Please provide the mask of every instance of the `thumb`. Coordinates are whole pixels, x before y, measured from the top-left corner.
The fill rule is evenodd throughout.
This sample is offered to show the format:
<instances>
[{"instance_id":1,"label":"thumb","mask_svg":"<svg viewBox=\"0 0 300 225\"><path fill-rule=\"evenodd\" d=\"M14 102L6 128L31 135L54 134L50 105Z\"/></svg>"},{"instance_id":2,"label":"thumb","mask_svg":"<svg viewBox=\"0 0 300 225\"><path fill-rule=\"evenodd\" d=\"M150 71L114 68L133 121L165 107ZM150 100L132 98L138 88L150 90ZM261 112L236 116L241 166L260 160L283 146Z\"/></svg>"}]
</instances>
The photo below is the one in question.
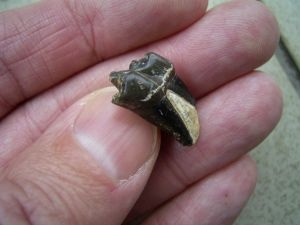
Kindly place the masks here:
<instances>
[{"instance_id":1,"label":"thumb","mask_svg":"<svg viewBox=\"0 0 300 225\"><path fill-rule=\"evenodd\" d=\"M87 96L66 110L46 132L31 146L26 149L18 156L1 172L0 193L0 224L98 224L113 225L121 223L135 203L146 183L156 159L160 141L157 129L131 112L111 104L111 98L115 91L115 88L106 88Z\"/></svg>"}]
</instances>

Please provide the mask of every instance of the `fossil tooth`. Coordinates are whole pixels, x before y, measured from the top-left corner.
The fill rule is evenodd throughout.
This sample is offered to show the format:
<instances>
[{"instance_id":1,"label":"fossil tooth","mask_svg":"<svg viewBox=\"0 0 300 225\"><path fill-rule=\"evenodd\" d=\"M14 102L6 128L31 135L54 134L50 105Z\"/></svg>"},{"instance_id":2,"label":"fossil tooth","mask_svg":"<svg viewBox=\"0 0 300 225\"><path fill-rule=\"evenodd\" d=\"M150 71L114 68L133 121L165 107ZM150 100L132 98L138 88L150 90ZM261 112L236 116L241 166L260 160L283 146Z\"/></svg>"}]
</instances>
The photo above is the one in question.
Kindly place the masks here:
<instances>
[{"instance_id":1,"label":"fossil tooth","mask_svg":"<svg viewBox=\"0 0 300 225\"><path fill-rule=\"evenodd\" d=\"M133 60L130 65L128 70L113 72L110 75L110 81L116 86L119 91L113 98L112 102L117 105L124 107L133 111L148 121L154 124L164 131L173 135L178 141L184 145L192 145L197 142L199 135L200 127L197 112L195 106L195 100L181 80L176 75L174 67L168 60L157 54L150 52L139 60Z\"/></svg>"}]
</instances>

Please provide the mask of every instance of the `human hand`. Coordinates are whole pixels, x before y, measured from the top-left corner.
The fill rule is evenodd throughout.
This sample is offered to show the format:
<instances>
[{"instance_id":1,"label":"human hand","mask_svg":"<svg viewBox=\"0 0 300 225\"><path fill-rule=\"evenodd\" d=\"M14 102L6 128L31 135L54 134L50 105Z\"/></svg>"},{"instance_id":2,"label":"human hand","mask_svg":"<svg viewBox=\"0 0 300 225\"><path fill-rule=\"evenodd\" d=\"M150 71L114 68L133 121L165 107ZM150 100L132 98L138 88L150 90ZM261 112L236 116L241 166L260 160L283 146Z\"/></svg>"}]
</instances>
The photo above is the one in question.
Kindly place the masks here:
<instances>
[{"instance_id":1,"label":"human hand","mask_svg":"<svg viewBox=\"0 0 300 225\"><path fill-rule=\"evenodd\" d=\"M267 76L254 70L270 58L276 47L279 35L276 21L261 3L249 0L227 3L206 13L206 0L171 0L160 1L132 0L91 1L77 0L64 1L55 0L41 2L28 7L2 13L0 28L0 170L0 224L96 224L111 225L140 223L144 225L157 224L231 224L240 212L254 188L256 175L255 163L245 154L263 140L274 127L280 118L282 103L280 91ZM113 70L126 69L131 60L140 57L147 51L155 51L173 62L178 73L196 98L201 126L201 135L197 144L189 148L183 147L170 138L164 136L161 141L159 131L148 123L128 110L115 106L110 101L115 89L109 87L108 74Z\"/></svg>"}]
</instances>

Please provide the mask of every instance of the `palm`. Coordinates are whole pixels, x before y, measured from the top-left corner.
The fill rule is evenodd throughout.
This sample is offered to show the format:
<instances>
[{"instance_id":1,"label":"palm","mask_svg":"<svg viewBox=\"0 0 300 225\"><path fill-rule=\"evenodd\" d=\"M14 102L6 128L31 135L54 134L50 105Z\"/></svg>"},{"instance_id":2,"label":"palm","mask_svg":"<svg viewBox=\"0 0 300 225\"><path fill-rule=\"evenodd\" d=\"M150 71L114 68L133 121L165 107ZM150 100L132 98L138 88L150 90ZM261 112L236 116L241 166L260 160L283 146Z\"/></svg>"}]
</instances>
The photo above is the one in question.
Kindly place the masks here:
<instances>
[{"instance_id":1,"label":"palm","mask_svg":"<svg viewBox=\"0 0 300 225\"><path fill-rule=\"evenodd\" d=\"M6 25L0 25L0 45L3 50L0 54L0 137L0 163L3 179L19 170L23 177L27 176L28 171L17 168L28 167L27 153L65 110L85 95L97 89L109 86L108 75L112 70L125 69L131 60L139 57L148 51L155 51L168 58L173 62L178 73L196 98L201 124L201 136L197 145L183 151L183 147L168 138L163 138L159 156L147 185L128 217L128 221L147 212L151 214L144 224L155 224L160 220L164 224L196 224L201 220L205 224L228 224L232 222L252 191L255 181L255 166L249 158L243 156L266 137L279 119L281 108L280 92L270 79L260 72L252 71L264 62L273 54L278 38L278 31L273 19L260 3L249 1L229 3L205 14L205 1L194 0L178 9L175 3L162 2L156 4L167 4L169 8L166 12L162 7L154 7L152 1L139 1L132 3L117 4L117 1L90 2L70 1L64 4L58 0L56 6L52 1L44 2L22 11L2 13L1 18L11 18ZM50 8L42 18L40 11ZM33 163L28 166L34 170L39 168ZM111 11L105 11L105 7L115 9ZM226 209L226 217L220 217ZM57 158L54 153L47 156ZM26 21L22 24L19 17Z\"/></svg>"}]
</instances>

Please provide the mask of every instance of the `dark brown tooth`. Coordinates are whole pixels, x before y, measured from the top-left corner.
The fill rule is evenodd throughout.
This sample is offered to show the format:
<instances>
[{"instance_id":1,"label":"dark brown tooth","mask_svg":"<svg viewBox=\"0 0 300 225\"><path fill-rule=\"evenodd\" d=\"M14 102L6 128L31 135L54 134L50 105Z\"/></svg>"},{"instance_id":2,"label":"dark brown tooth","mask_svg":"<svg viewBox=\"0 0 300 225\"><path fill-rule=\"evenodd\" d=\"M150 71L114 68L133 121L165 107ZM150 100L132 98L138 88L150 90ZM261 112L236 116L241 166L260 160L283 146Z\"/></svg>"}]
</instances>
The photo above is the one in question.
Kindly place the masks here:
<instances>
[{"instance_id":1,"label":"dark brown tooth","mask_svg":"<svg viewBox=\"0 0 300 225\"><path fill-rule=\"evenodd\" d=\"M199 137L200 127L197 112L195 106L195 100L181 80L176 75L173 65L168 60L157 54L152 52L147 54L142 58L131 62L129 70L114 72L110 73L110 81L121 91L113 97L113 103L131 110L158 127L174 136L174 138L184 145L192 145L196 143Z\"/></svg>"}]
</instances>

